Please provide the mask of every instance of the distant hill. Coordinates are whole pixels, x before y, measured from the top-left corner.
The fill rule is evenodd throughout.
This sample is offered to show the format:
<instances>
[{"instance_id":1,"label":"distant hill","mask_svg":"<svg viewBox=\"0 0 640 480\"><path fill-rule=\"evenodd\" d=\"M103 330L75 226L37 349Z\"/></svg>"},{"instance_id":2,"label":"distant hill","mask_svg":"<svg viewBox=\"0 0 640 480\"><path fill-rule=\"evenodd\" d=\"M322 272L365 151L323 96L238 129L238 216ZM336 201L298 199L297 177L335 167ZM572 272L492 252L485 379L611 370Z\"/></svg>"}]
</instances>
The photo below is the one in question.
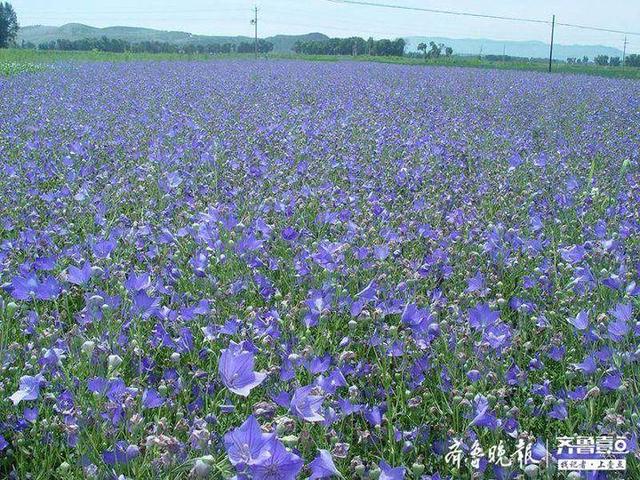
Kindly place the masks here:
<instances>
[{"instance_id":1,"label":"distant hill","mask_svg":"<svg viewBox=\"0 0 640 480\"><path fill-rule=\"evenodd\" d=\"M481 50L483 55L500 55L504 53L509 56L533 58L549 58L549 44L539 41L502 41L483 39L455 39L439 37L408 37L406 39L408 51L416 51L418 44L424 42L428 44L431 41L451 46L456 54L471 55L478 55ZM598 55L618 56L622 57L623 52L615 48L599 45L566 45L554 44L554 59L565 60L570 57L579 58L586 56L592 59Z\"/></svg>"},{"instance_id":2,"label":"distant hill","mask_svg":"<svg viewBox=\"0 0 640 480\"><path fill-rule=\"evenodd\" d=\"M18 34L18 44L23 41L38 44L60 39L71 40L80 40L88 38L98 38L105 36L111 39L122 39L133 43L144 41L157 41L180 45L185 44L193 44L230 43L237 44L244 41L249 42L253 41L253 37L241 36L217 36L195 35L190 33L177 31L165 31L146 28L117 26L102 28L98 28L76 23L70 23L58 27L37 25L21 27ZM277 35L265 39L274 44L274 52L289 52L297 40L328 40L328 37L320 33L312 33L303 35Z\"/></svg>"},{"instance_id":3,"label":"distant hill","mask_svg":"<svg viewBox=\"0 0 640 480\"><path fill-rule=\"evenodd\" d=\"M133 43L144 41L157 41L180 45L185 44L237 43L253 41L253 37L243 36L215 36L199 35L178 31L165 31L146 28L118 26L99 28L77 23L69 23L59 27L36 25L19 28L18 42L24 41L36 44L59 39L72 40L80 40L88 38L99 38L103 36L114 39L122 39ZM548 57L549 45L539 41L500 41L484 39L455 39L440 37L413 37L406 37L408 51L416 51L418 43L433 41L451 46L456 54L471 55L478 55L482 49L482 55L502 55L504 51L508 56L539 58ZM554 59L565 60L569 57L594 57L601 54L611 56L622 56L622 50L600 45L554 45ZM303 35L276 35L265 39L273 43L275 52L290 52L296 41L324 41L330 38L322 33L312 33Z\"/></svg>"}]
</instances>

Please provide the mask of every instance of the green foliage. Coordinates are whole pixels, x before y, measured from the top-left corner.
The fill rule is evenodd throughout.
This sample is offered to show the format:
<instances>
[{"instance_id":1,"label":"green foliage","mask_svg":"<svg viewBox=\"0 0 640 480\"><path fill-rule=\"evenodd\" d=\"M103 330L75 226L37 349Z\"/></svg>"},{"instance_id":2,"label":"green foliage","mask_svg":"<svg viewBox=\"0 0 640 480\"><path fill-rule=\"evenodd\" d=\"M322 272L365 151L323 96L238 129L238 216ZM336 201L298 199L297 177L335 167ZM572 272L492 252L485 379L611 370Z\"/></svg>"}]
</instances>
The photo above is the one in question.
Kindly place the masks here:
<instances>
[{"instance_id":1,"label":"green foliage","mask_svg":"<svg viewBox=\"0 0 640 480\"><path fill-rule=\"evenodd\" d=\"M241 42L236 48L236 53L255 53L255 42ZM267 41L263 39L259 39L257 45L258 53L263 54L268 53L272 51L274 47L273 43Z\"/></svg>"},{"instance_id":2,"label":"green foliage","mask_svg":"<svg viewBox=\"0 0 640 480\"><path fill-rule=\"evenodd\" d=\"M24 63L8 62L4 63L0 62L0 76L6 76L13 75L25 72L35 72L43 69L44 67L40 65L29 63Z\"/></svg>"},{"instance_id":3,"label":"green foliage","mask_svg":"<svg viewBox=\"0 0 640 480\"><path fill-rule=\"evenodd\" d=\"M630 54L632 55L628 55L625 59L625 65L627 66L636 67L640 67L640 54Z\"/></svg>"},{"instance_id":4,"label":"green foliage","mask_svg":"<svg viewBox=\"0 0 640 480\"><path fill-rule=\"evenodd\" d=\"M360 55L381 56L394 56L403 57L406 43L401 37L392 41L388 39L374 40L370 38L366 41L360 37L351 37L349 38L332 38L327 41L297 41L293 48L294 52L307 55L349 55L356 56Z\"/></svg>"},{"instance_id":5,"label":"green foliage","mask_svg":"<svg viewBox=\"0 0 640 480\"><path fill-rule=\"evenodd\" d=\"M15 12L11 5L7 2L0 2L0 48L5 48L14 44L19 28L17 17Z\"/></svg>"},{"instance_id":6,"label":"green foliage","mask_svg":"<svg viewBox=\"0 0 640 480\"><path fill-rule=\"evenodd\" d=\"M145 41L133 43L120 39L111 38L104 36L100 38L87 38L79 40L75 40L59 39L38 45L38 50L82 51L93 51L123 53L123 52L148 53L180 53L193 54L198 53L202 54L207 53L213 54L224 53L231 53L235 50L235 45L231 43L190 44L180 45L166 42L152 41Z\"/></svg>"}]
</instances>

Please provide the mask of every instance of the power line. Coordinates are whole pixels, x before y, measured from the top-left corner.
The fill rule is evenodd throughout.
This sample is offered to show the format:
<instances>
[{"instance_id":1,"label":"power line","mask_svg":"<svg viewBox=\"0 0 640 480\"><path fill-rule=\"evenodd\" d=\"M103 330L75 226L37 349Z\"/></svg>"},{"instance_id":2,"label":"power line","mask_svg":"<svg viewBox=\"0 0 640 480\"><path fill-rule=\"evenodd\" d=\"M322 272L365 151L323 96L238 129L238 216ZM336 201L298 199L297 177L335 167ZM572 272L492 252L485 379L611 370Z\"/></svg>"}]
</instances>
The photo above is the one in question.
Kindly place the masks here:
<instances>
[{"instance_id":1,"label":"power line","mask_svg":"<svg viewBox=\"0 0 640 480\"><path fill-rule=\"evenodd\" d=\"M597 31L627 35L633 35L640 36L640 32L631 32L619 30L605 28L581 25L557 22L556 25L574 28L580 29Z\"/></svg>"},{"instance_id":2,"label":"power line","mask_svg":"<svg viewBox=\"0 0 640 480\"><path fill-rule=\"evenodd\" d=\"M332 3L347 4L390 8L403 10L420 11L432 13L444 14L458 16L463 16L481 18L525 22L550 25L550 22L545 20L517 17L503 16L465 12L415 7L389 4L377 3L359 0L326 0Z\"/></svg>"},{"instance_id":3,"label":"power line","mask_svg":"<svg viewBox=\"0 0 640 480\"><path fill-rule=\"evenodd\" d=\"M403 10L418 11L441 14L500 20L551 25L552 22L545 20L520 17L503 16L456 11L444 10L382 3L371 2L363 0L325 0L333 3L389 8ZM633 35L640 36L640 32L631 32L608 28L556 22L556 25L573 28L629 35Z\"/></svg>"}]
</instances>

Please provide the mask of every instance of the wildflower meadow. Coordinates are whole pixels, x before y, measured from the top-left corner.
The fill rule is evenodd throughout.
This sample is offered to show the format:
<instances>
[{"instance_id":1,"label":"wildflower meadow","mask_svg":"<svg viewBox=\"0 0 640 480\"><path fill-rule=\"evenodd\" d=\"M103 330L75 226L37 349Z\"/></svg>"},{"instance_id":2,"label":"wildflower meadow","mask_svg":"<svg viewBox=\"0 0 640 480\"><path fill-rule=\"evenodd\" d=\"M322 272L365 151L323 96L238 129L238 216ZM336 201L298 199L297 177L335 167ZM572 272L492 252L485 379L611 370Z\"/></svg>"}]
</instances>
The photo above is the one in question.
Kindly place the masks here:
<instances>
[{"instance_id":1,"label":"wildflower meadow","mask_svg":"<svg viewBox=\"0 0 640 480\"><path fill-rule=\"evenodd\" d=\"M0 473L1 479L342 479L403 480L566 478L640 478L636 456L640 406L640 90L638 81L562 74L350 62L226 59L206 62L61 63L0 78ZM606 472L560 468L559 437L577 437L584 448L601 438L624 442L626 471Z\"/></svg>"}]
</instances>

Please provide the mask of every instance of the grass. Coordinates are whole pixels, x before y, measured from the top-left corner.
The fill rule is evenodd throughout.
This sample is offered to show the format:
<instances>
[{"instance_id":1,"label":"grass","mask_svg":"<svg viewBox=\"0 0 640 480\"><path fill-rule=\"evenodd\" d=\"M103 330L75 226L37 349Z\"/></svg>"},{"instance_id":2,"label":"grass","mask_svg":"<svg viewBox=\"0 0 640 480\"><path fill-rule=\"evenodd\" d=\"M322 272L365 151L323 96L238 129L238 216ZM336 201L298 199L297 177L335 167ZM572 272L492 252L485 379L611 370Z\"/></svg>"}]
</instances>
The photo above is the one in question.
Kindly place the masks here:
<instances>
[{"instance_id":1,"label":"grass","mask_svg":"<svg viewBox=\"0 0 640 480\"><path fill-rule=\"evenodd\" d=\"M215 59L253 59L253 54L222 54L212 55L208 54L152 53L121 53L94 51L47 51L20 49L0 49L0 75L9 75L27 71L34 71L39 69L38 65L73 61L90 62L165 61L205 61ZM430 60L412 57L347 56L329 55L305 55L276 53L270 54L267 58L318 61L357 61L412 65L423 65L533 71L546 72L549 64L543 60L519 61L490 61L476 57L459 56ZM640 68L599 66L594 64L580 65L554 62L552 69L554 73L591 75L616 78L640 79Z\"/></svg>"}]
</instances>

